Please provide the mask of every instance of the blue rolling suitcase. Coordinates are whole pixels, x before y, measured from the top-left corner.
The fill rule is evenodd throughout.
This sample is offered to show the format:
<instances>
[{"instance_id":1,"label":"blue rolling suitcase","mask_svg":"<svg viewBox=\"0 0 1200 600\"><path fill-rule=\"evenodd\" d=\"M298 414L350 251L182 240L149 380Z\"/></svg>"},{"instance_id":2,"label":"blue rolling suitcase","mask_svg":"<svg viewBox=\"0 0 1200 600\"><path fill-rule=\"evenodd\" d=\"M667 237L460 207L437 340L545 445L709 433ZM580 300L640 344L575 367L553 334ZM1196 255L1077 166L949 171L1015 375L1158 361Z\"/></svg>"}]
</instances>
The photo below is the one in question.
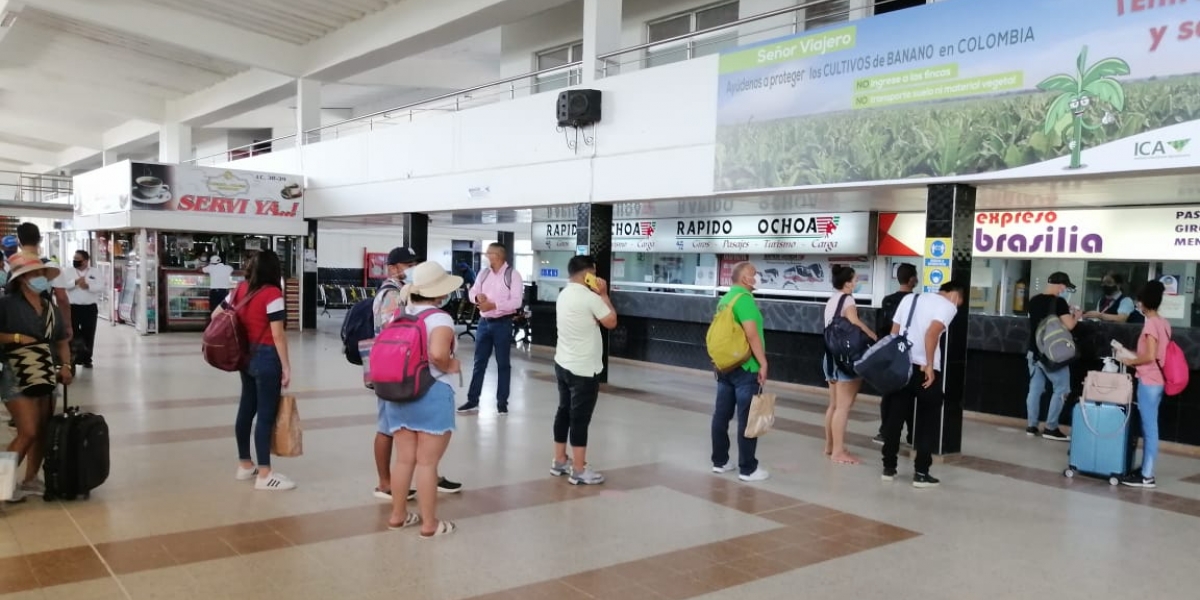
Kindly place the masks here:
<instances>
[{"instance_id":1,"label":"blue rolling suitcase","mask_svg":"<svg viewBox=\"0 0 1200 600\"><path fill-rule=\"evenodd\" d=\"M1064 472L1065 477L1072 477L1078 473L1109 479L1110 485L1118 485L1120 477L1130 471L1133 454L1133 438L1131 434L1130 421L1133 405L1121 405L1081 400L1073 409L1073 414L1068 468Z\"/></svg>"}]
</instances>

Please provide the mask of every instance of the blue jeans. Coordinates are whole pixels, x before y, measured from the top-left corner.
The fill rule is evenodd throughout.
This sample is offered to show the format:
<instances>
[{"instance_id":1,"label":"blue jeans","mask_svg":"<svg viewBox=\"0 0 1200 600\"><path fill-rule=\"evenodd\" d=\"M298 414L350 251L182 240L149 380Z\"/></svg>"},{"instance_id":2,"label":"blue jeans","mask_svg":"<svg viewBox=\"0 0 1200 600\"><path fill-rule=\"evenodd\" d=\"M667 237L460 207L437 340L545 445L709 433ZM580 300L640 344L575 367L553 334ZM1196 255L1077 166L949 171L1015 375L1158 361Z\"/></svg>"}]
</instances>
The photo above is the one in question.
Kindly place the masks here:
<instances>
[{"instance_id":1,"label":"blue jeans","mask_svg":"<svg viewBox=\"0 0 1200 600\"><path fill-rule=\"evenodd\" d=\"M1154 476L1154 469L1159 447L1159 429L1158 420L1159 410L1164 394L1164 385L1150 385L1139 381L1137 391L1137 403L1144 443L1143 447L1142 476L1149 478Z\"/></svg>"},{"instance_id":2,"label":"blue jeans","mask_svg":"<svg viewBox=\"0 0 1200 600\"><path fill-rule=\"evenodd\" d=\"M737 420L738 466L740 475L750 475L758 469L758 462L756 458L757 439L744 437L752 398L760 389L757 373L751 373L741 368L737 368L729 373L718 375L716 403L711 425L712 445L712 465L722 467L729 463L730 440L728 430L729 424L736 412Z\"/></svg>"},{"instance_id":3,"label":"blue jeans","mask_svg":"<svg viewBox=\"0 0 1200 600\"><path fill-rule=\"evenodd\" d=\"M1060 416L1066 399L1070 392L1071 378L1070 367L1064 367L1054 371L1047 371L1043 365L1035 359L1032 352L1028 352L1027 357L1030 381L1027 399L1027 411L1028 427L1036 428L1038 424L1042 397L1048 380L1052 387L1052 394L1046 421L1046 430L1058 429Z\"/></svg>"},{"instance_id":4,"label":"blue jeans","mask_svg":"<svg viewBox=\"0 0 1200 600\"><path fill-rule=\"evenodd\" d=\"M494 352L497 365L497 388L496 395L498 410L507 410L510 391L512 332L513 320L511 316L492 320L481 318L477 327L472 380L469 387L467 399L470 405L478 406L489 360Z\"/></svg>"},{"instance_id":5,"label":"blue jeans","mask_svg":"<svg viewBox=\"0 0 1200 600\"><path fill-rule=\"evenodd\" d=\"M235 432L240 460L251 461L250 442L252 430L259 466L269 467L271 463L271 440L282 390L282 363L274 345L254 345L250 346L250 361L246 369L240 372L242 387L240 402L235 424Z\"/></svg>"}]
</instances>

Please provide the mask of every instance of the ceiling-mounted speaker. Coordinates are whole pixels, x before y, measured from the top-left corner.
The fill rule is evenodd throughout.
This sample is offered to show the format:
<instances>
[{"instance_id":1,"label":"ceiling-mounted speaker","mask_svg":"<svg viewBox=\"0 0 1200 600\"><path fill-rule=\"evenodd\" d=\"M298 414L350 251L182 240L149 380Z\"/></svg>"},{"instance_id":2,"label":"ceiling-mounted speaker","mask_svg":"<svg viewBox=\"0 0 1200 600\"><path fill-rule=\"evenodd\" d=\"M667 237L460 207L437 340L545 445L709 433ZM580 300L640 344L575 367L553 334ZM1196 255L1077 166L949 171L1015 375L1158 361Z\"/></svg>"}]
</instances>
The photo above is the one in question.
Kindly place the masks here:
<instances>
[{"instance_id":1,"label":"ceiling-mounted speaker","mask_svg":"<svg viewBox=\"0 0 1200 600\"><path fill-rule=\"evenodd\" d=\"M593 124L601 120L601 91L592 89L574 89L561 92L558 97L557 110L557 122L560 127L581 127Z\"/></svg>"}]
</instances>

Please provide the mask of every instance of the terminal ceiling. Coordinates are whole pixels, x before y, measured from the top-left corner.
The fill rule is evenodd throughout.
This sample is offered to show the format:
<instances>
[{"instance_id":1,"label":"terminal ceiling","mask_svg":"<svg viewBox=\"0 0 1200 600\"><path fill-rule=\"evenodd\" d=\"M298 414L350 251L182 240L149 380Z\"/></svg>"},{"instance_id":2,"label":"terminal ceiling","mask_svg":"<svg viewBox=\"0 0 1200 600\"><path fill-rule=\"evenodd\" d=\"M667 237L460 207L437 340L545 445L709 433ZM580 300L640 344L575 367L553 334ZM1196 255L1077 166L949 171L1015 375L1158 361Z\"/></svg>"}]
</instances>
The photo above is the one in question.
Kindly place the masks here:
<instances>
[{"instance_id":1,"label":"terminal ceiling","mask_svg":"<svg viewBox=\"0 0 1200 600\"><path fill-rule=\"evenodd\" d=\"M500 66L498 27L568 2L562 0L193 0L0 0L0 103L0 170L45 171L57 166L98 167L101 148L128 154L154 145L161 122L177 121L193 127L213 126L231 118L269 108L291 115L297 78L321 82L323 108L377 107L396 98L409 101L498 79Z\"/></svg>"}]
</instances>

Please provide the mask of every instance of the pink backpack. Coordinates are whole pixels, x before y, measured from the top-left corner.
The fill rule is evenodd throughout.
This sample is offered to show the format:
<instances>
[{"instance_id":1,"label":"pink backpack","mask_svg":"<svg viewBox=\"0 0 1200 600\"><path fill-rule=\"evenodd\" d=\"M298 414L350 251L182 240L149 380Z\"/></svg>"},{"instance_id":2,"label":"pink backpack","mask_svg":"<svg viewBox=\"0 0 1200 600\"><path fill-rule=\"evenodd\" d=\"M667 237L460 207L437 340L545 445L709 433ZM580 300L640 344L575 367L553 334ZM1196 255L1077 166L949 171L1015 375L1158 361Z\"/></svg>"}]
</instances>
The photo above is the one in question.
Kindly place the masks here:
<instances>
[{"instance_id":1,"label":"pink backpack","mask_svg":"<svg viewBox=\"0 0 1200 600\"><path fill-rule=\"evenodd\" d=\"M436 381L431 372L429 362L427 332L425 321L430 315L443 312L438 310L426 310L418 316L399 314L381 330L370 350L369 359L369 373L376 395L381 399L399 403L415 401L422 397Z\"/></svg>"},{"instance_id":2,"label":"pink backpack","mask_svg":"<svg viewBox=\"0 0 1200 600\"><path fill-rule=\"evenodd\" d=\"M1189 383L1190 371L1188 364L1182 350L1170 337L1169 339L1164 358L1161 362L1156 360L1164 378L1165 386L1164 392L1168 396L1174 396L1182 393Z\"/></svg>"}]
</instances>

